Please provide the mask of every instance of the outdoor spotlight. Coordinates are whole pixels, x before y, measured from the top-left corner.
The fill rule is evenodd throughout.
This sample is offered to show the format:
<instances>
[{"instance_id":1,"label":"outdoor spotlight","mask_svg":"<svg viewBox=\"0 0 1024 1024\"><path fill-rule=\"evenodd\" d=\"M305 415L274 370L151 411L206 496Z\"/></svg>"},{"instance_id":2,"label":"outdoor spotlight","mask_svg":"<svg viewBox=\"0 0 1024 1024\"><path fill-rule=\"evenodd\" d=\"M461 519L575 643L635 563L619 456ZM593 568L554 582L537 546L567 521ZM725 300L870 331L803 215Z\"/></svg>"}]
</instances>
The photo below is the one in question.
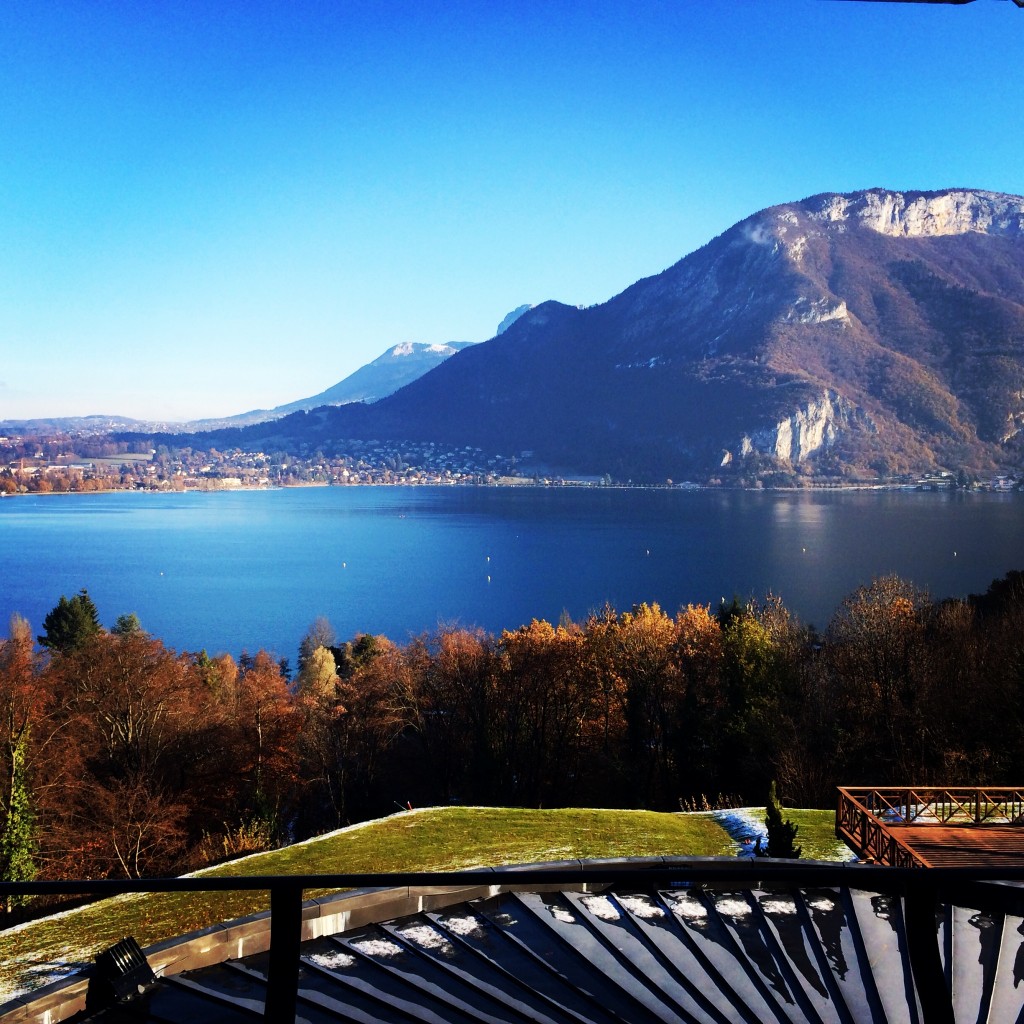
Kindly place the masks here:
<instances>
[{"instance_id":1,"label":"outdoor spotlight","mask_svg":"<svg viewBox=\"0 0 1024 1024\"><path fill-rule=\"evenodd\" d=\"M120 1001L139 994L157 979L140 947L134 937L127 937L96 955L89 983L86 1000L86 1008L91 1011L111 1006Z\"/></svg>"}]
</instances>

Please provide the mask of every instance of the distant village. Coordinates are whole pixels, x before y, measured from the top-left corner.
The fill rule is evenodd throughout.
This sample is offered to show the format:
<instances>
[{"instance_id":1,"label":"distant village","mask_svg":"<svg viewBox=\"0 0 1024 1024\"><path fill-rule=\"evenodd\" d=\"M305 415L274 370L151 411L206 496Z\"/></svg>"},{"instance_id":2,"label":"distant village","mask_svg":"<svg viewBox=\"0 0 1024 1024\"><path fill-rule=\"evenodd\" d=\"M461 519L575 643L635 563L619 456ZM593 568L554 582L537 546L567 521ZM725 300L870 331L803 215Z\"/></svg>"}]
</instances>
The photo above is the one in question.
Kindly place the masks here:
<instances>
[{"instance_id":1,"label":"distant village","mask_svg":"<svg viewBox=\"0 0 1024 1024\"><path fill-rule=\"evenodd\" d=\"M206 450L114 442L107 438L33 437L0 436L0 494L109 490L213 490L321 485L473 485L556 482L554 478L523 475L516 458L492 456L474 447L453 447L439 444L354 441L339 444L346 454L325 453L321 450L301 450L297 453Z\"/></svg>"},{"instance_id":2,"label":"distant village","mask_svg":"<svg viewBox=\"0 0 1024 1024\"><path fill-rule=\"evenodd\" d=\"M362 440L337 441L330 453L303 445L297 453L181 448L113 440L108 436L0 436L0 495L121 490L166 491L251 489L294 486L423 485L489 485L606 486L623 484L609 477L559 472L538 462L533 452L525 451L513 456L497 456L471 446L458 447L435 443ZM948 490L1018 491L1024 488L1024 478L1010 473L979 477L961 471L940 470L874 483L933 491ZM801 486L835 486L836 481L802 478ZM668 481L664 486L695 487L697 483Z\"/></svg>"}]
</instances>

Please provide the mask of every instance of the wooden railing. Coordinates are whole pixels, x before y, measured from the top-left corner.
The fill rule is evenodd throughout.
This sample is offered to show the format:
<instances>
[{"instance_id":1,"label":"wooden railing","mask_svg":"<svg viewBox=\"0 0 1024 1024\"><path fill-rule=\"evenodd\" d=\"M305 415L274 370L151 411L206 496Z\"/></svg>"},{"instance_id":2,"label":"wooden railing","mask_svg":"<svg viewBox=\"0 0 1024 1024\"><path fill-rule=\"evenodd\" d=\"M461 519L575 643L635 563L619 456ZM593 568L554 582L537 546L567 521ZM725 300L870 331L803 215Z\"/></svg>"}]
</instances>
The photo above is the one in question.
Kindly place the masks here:
<instances>
[{"instance_id":1,"label":"wooden railing","mask_svg":"<svg viewBox=\"0 0 1024 1024\"><path fill-rule=\"evenodd\" d=\"M946 825L1024 824L1024 789L1004 787L840 787L836 820L836 834L862 858L897 867L925 866L923 862L899 836L899 829L908 826Z\"/></svg>"}]
</instances>

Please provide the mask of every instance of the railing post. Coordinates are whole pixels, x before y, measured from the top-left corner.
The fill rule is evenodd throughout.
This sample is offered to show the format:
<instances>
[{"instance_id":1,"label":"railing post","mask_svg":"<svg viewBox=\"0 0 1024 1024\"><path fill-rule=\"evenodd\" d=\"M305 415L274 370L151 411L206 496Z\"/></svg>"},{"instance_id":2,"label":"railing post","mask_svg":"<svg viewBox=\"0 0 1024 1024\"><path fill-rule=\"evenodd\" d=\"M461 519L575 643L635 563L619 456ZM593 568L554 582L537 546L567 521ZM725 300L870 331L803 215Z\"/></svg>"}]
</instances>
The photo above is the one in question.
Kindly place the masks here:
<instances>
[{"instance_id":1,"label":"railing post","mask_svg":"<svg viewBox=\"0 0 1024 1024\"><path fill-rule=\"evenodd\" d=\"M923 870L921 881L907 881L904 898L904 913L909 959L915 987L921 1005L923 1024L955 1024L951 993L947 986L940 953L936 923L937 893L935 886L927 881Z\"/></svg>"},{"instance_id":2,"label":"railing post","mask_svg":"<svg viewBox=\"0 0 1024 1024\"><path fill-rule=\"evenodd\" d=\"M276 1024L294 1024L296 1013L301 936L303 887L285 879L273 883L270 891L271 913L269 960L264 1020Z\"/></svg>"}]
</instances>

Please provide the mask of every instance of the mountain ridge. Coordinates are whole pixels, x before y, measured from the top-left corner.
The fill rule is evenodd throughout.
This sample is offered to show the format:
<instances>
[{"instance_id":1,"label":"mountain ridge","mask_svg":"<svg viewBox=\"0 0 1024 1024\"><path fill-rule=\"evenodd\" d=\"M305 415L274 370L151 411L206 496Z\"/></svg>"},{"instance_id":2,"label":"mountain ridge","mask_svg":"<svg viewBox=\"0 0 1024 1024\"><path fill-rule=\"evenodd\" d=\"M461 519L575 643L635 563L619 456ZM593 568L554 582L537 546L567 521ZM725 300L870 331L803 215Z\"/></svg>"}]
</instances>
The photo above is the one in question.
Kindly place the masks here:
<instances>
[{"instance_id":1,"label":"mountain ridge","mask_svg":"<svg viewBox=\"0 0 1024 1024\"><path fill-rule=\"evenodd\" d=\"M980 471L1020 463L1020 436L1024 421L1024 198L972 188L908 192L869 188L855 193L823 193L752 214L662 272L637 281L604 303L582 309L550 301L527 310L500 336L461 352L373 406L346 406L279 421L265 437L281 444L363 437L446 441L512 454L526 449L553 463L627 479L697 478L778 479L800 475L890 475L942 467Z\"/></svg>"}]
</instances>

